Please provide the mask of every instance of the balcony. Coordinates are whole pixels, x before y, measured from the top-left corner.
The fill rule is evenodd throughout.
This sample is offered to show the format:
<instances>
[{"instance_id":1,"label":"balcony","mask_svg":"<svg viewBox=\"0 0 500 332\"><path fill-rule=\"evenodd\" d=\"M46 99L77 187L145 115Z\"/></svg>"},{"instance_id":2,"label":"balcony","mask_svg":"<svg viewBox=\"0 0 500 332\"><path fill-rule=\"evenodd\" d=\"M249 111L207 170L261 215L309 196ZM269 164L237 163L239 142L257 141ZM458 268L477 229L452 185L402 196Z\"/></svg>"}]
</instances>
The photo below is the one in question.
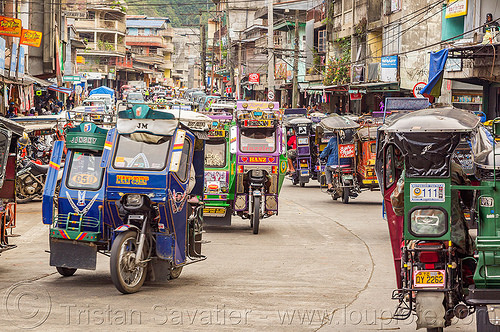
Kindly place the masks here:
<instances>
[{"instance_id":1,"label":"balcony","mask_svg":"<svg viewBox=\"0 0 500 332\"><path fill-rule=\"evenodd\" d=\"M322 22L325 20L326 16L326 11L325 4L323 3L307 11L306 17L306 21L314 20L315 23L314 26L316 28L320 25L326 25Z\"/></svg>"},{"instance_id":2,"label":"balcony","mask_svg":"<svg viewBox=\"0 0 500 332\"><path fill-rule=\"evenodd\" d=\"M87 42L87 46L85 50L83 51L79 51L79 54L84 53L88 53L92 51L97 51L105 53L120 53L125 54L126 50L125 46L121 44L115 46L115 44L111 42L101 41L97 41L99 42Z\"/></svg>"},{"instance_id":3,"label":"balcony","mask_svg":"<svg viewBox=\"0 0 500 332\"><path fill-rule=\"evenodd\" d=\"M77 31L104 31L115 32L123 34L125 33L126 29L125 23L115 20L109 20L87 19L79 19L75 21L75 27Z\"/></svg>"},{"instance_id":4,"label":"balcony","mask_svg":"<svg viewBox=\"0 0 500 332\"><path fill-rule=\"evenodd\" d=\"M162 36L151 36L153 35L145 36L135 36L127 35L125 39L126 45L131 46L152 46L161 48L165 48L168 47L168 44Z\"/></svg>"},{"instance_id":5,"label":"balcony","mask_svg":"<svg viewBox=\"0 0 500 332\"><path fill-rule=\"evenodd\" d=\"M171 37L171 39L174 35L174 29L171 27L167 27L167 29L163 30L160 31L160 35L166 37Z\"/></svg>"},{"instance_id":6,"label":"balcony","mask_svg":"<svg viewBox=\"0 0 500 332\"><path fill-rule=\"evenodd\" d=\"M167 53L174 53L174 45L172 43L168 43L164 46L166 47L163 47L163 51Z\"/></svg>"},{"instance_id":7,"label":"balcony","mask_svg":"<svg viewBox=\"0 0 500 332\"><path fill-rule=\"evenodd\" d=\"M262 53L267 53L266 51L268 47L268 38L266 34L255 41L255 47L256 49L260 49ZM283 37L279 35L275 35L274 38L274 48L275 48L279 49L283 47Z\"/></svg>"}]
</instances>

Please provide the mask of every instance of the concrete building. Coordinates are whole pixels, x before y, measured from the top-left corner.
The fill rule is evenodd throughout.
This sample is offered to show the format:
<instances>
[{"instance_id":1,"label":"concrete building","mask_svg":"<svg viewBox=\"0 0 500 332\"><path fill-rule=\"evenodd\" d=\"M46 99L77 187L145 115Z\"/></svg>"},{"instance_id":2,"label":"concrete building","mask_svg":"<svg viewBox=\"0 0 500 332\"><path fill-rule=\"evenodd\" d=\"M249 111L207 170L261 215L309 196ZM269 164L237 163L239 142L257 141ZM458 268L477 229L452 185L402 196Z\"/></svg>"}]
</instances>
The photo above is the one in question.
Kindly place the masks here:
<instances>
[{"instance_id":1,"label":"concrete building","mask_svg":"<svg viewBox=\"0 0 500 332\"><path fill-rule=\"evenodd\" d=\"M172 55L174 51L174 46L172 42L174 31L170 25L170 19L163 17L131 16L127 16L126 25L127 29L126 44L130 49L134 62L134 68L138 73L142 74L146 86L160 84L168 86L173 86L172 71L173 68ZM135 77L129 80L137 81L140 77Z\"/></svg>"},{"instance_id":2,"label":"concrete building","mask_svg":"<svg viewBox=\"0 0 500 332\"><path fill-rule=\"evenodd\" d=\"M174 86L182 88L182 87L193 88L200 88L202 84L201 79L201 70L200 53L201 49L200 38L200 30L191 28L173 28L174 34L172 41L174 46L173 61L173 71L172 75L174 82Z\"/></svg>"},{"instance_id":3,"label":"concrete building","mask_svg":"<svg viewBox=\"0 0 500 332\"><path fill-rule=\"evenodd\" d=\"M79 70L87 80L89 87L94 88L103 85L113 88L117 88L119 84L119 78L121 69L119 65L126 61L125 32L126 32L125 19L125 8L121 6L115 6L112 1L102 2L96 3L88 3L86 6L86 16L75 18L74 26L77 32L86 44L85 50L78 51L77 55L82 57L82 63L79 64Z\"/></svg>"}]
</instances>

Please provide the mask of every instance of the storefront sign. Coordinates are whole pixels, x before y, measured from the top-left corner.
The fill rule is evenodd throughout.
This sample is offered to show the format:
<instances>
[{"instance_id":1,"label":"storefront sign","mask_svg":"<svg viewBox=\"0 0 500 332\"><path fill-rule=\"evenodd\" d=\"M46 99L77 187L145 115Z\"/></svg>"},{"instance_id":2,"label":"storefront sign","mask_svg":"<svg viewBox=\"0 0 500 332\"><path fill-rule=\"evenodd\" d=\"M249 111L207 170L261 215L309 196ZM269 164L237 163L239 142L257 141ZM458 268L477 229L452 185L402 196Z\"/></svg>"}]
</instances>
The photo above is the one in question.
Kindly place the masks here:
<instances>
[{"instance_id":1,"label":"storefront sign","mask_svg":"<svg viewBox=\"0 0 500 332\"><path fill-rule=\"evenodd\" d=\"M63 76L63 81L68 82L80 82L81 80L80 76L76 76L77 75L73 76Z\"/></svg>"},{"instance_id":2,"label":"storefront sign","mask_svg":"<svg viewBox=\"0 0 500 332\"><path fill-rule=\"evenodd\" d=\"M255 84L259 84L260 82L260 74L256 73L253 73L249 74L249 83Z\"/></svg>"},{"instance_id":3,"label":"storefront sign","mask_svg":"<svg viewBox=\"0 0 500 332\"><path fill-rule=\"evenodd\" d=\"M448 3L445 14L445 18L450 18L462 16L467 15L467 0L448 0Z\"/></svg>"},{"instance_id":4,"label":"storefront sign","mask_svg":"<svg viewBox=\"0 0 500 332\"><path fill-rule=\"evenodd\" d=\"M417 82L413 88L413 96L416 98L425 98L424 96L420 94L420 91L428 84L425 82Z\"/></svg>"},{"instance_id":5,"label":"storefront sign","mask_svg":"<svg viewBox=\"0 0 500 332\"><path fill-rule=\"evenodd\" d=\"M4 75L5 65L5 39L4 39L0 37L0 74Z\"/></svg>"},{"instance_id":6,"label":"storefront sign","mask_svg":"<svg viewBox=\"0 0 500 332\"><path fill-rule=\"evenodd\" d=\"M42 38L42 32L41 32L30 30L23 29L20 41L20 44L30 46L36 47L40 47Z\"/></svg>"},{"instance_id":7,"label":"storefront sign","mask_svg":"<svg viewBox=\"0 0 500 332\"><path fill-rule=\"evenodd\" d=\"M21 37L22 29L22 21L19 19L0 16L0 35L4 35L14 37Z\"/></svg>"},{"instance_id":8,"label":"storefront sign","mask_svg":"<svg viewBox=\"0 0 500 332\"><path fill-rule=\"evenodd\" d=\"M362 94L360 93L350 93L350 100L361 100L362 98Z\"/></svg>"},{"instance_id":9,"label":"storefront sign","mask_svg":"<svg viewBox=\"0 0 500 332\"><path fill-rule=\"evenodd\" d=\"M398 58L398 56L388 56L386 57L382 57L381 60L381 81L388 82L393 82L397 81Z\"/></svg>"},{"instance_id":10,"label":"storefront sign","mask_svg":"<svg viewBox=\"0 0 500 332\"><path fill-rule=\"evenodd\" d=\"M99 80L103 78L102 73L94 72L85 72L87 73L83 73L83 77L87 79L88 80Z\"/></svg>"},{"instance_id":11,"label":"storefront sign","mask_svg":"<svg viewBox=\"0 0 500 332\"><path fill-rule=\"evenodd\" d=\"M13 42L11 52L10 71L10 77L15 77L17 65L17 60L18 44L14 43Z\"/></svg>"},{"instance_id":12,"label":"storefront sign","mask_svg":"<svg viewBox=\"0 0 500 332\"><path fill-rule=\"evenodd\" d=\"M19 53L18 72L18 78L20 78L24 77L25 69L25 49L23 46L19 46Z\"/></svg>"}]
</instances>

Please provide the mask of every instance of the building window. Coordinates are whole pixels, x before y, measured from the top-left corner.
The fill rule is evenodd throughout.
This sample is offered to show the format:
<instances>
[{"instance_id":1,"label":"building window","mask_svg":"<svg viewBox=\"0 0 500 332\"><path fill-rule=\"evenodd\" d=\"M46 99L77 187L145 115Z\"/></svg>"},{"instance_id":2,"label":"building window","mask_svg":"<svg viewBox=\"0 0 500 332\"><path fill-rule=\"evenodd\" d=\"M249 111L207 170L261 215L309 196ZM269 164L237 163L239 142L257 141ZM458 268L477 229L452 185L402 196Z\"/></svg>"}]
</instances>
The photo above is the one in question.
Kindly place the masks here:
<instances>
[{"instance_id":1,"label":"building window","mask_svg":"<svg viewBox=\"0 0 500 332\"><path fill-rule=\"evenodd\" d=\"M318 46L317 51L321 53L326 52L327 41L326 40L326 30L327 29L318 31Z\"/></svg>"},{"instance_id":2,"label":"building window","mask_svg":"<svg viewBox=\"0 0 500 332\"><path fill-rule=\"evenodd\" d=\"M138 28L138 35L140 36L144 36L144 28Z\"/></svg>"},{"instance_id":3,"label":"building window","mask_svg":"<svg viewBox=\"0 0 500 332\"><path fill-rule=\"evenodd\" d=\"M391 55L399 53L401 36L400 33L400 24L398 23L389 25L384 28L383 37L383 55Z\"/></svg>"},{"instance_id":4,"label":"building window","mask_svg":"<svg viewBox=\"0 0 500 332\"><path fill-rule=\"evenodd\" d=\"M391 0L391 12L393 12L401 10L401 0Z\"/></svg>"},{"instance_id":5,"label":"building window","mask_svg":"<svg viewBox=\"0 0 500 332\"><path fill-rule=\"evenodd\" d=\"M92 11L88 11L87 17L89 18L87 19L95 19L95 12Z\"/></svg>"}]
</instances>

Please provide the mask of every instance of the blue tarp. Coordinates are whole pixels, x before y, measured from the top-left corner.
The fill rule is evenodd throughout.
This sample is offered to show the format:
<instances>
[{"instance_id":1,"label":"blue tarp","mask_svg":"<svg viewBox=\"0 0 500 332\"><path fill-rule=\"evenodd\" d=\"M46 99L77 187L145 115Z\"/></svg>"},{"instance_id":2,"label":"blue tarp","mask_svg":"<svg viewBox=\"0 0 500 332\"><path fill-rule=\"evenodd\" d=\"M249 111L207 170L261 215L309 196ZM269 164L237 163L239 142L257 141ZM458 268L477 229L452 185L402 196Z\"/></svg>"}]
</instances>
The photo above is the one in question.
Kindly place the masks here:
<instances>
[{"instance_id":1,"label":"blue tarp","mask_svg":"<svg viewBox=\"0 0 500 332\"><path fill-rule=\"evenodd\" d=\"M420 93L426 97L431 97L429 96L438 97L441 95L441 89L444 71L445 66L448 56L448 49L444 49L437 52L432 52L430 56L429 79L427 85L422 89Z\"/></svg>"},{"instance_id":2,"label":"blue tarp","mask_svg":"<svg viewBox=\"0 0 500 332\"><path fill-rule=\"evenodd\" d=\"M90 91L89 96L90 96L94 94L108 94L112 96L113 98L114 94L114 90L110 88L103 86L100 87L95 89L94 89Z\"/></svg>"}]
</instances>

